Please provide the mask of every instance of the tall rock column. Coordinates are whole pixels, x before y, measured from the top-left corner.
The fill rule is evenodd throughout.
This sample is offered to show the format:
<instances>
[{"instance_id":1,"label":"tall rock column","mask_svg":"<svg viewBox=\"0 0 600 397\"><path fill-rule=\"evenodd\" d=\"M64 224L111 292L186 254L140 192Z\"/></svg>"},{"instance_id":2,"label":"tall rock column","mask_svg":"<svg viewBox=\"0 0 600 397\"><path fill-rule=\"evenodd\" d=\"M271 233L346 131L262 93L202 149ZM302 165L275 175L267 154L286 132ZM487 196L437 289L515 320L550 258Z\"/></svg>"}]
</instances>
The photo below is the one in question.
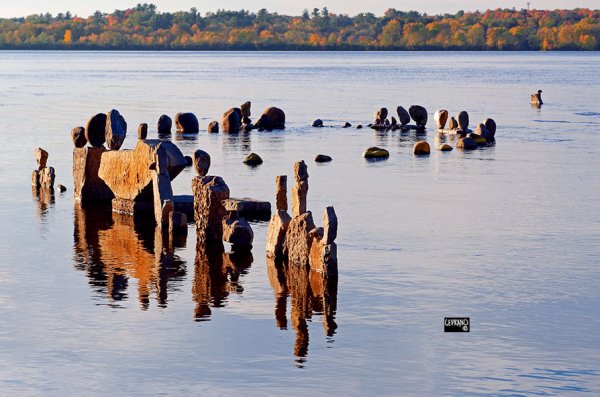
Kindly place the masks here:
<instances>
[{"instance_id":1,"label":"tall rock column","mask_svg":"<svg viewBox=\"0 0 600 397\"><path fill-rule=\"evenodd\" d=\"M197 176L192 181L192 187L194 198L194 216L196 224L197 234L198 241L204 243L217 241L222 243L223 237L223 218L228 214L222 202L229 198L230 191L227 185L221 177L217 176Z\"/></svg>"},{"instance_id":2,"label":"tall rock column","mask_svg":"<svg viewBox=\"0 0 600 397\"><path fill-rule=\"evenodd\" d=\"M268 257L275 258L281 258L287 230L290 222L291 218L287 212L288 207L287 200L287 175L276 176L276 203L277 211L271 218L268 231L266 249Z\"/></svg>"},{"instance_id":3,"label":"tall rock column","mask_svg":"<svg viewBox=\"0 0 600 397\"><path fill-rule=\"evenodd\" d=\"M292 190L292 217L294 218L305 213L307 209L308 176L307 167L304 161L300 161L294 164L294 171L296 183Z\"/></svg>"}]
</instances>

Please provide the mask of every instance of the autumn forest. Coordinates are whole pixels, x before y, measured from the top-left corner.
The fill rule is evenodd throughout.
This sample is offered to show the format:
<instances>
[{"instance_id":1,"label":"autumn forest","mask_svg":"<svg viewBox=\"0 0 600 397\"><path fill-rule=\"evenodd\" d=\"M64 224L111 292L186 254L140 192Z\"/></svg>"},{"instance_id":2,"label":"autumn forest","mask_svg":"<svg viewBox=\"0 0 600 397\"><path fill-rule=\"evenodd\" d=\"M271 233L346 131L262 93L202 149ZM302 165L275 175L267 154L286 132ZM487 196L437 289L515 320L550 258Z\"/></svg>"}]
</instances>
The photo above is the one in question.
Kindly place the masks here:
<instances>
[{"instance_id":1,"label":"autumn forest","mask_svg":"<svg viewBox=\"0 0 600 397\"><path fill-rule=\"evenodd\" d=\"M20 18L0 19L0 49L153 50L420 50L600 50L600 10L579 9L571 10L531 10L499 9L480 12L467 12L459 11L455 14L433 15L389 9L380 18L371 13L363 13L353 16L333 14L327 8L306 10L299 16L282 15L262 9L257 12L220 10L202 15L195 9L171 13L158 11L155 5L143 3L129 9L117 10L109 14L98 11L88 17L73 16L70 12L55 14L38 14Z\"/></svg>"}]
</instances>

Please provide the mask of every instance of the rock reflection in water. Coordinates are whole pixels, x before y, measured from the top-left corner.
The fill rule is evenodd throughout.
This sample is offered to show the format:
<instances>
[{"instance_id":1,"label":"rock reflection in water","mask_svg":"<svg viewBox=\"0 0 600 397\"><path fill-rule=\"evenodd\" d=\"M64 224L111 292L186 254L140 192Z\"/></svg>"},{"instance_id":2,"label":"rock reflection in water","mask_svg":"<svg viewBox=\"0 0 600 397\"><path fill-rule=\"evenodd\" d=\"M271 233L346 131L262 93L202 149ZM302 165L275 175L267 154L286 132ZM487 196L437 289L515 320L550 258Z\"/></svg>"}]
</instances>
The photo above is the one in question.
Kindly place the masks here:
<instances>
[{"instance_id":1,"label":"rock reflection in water","mask_svg":"<svg viewBox=\"0 0 600 397\"><path fill-rule=\"evenodd\" d=\"M243 288L239 280L242 275L246 274L253 261L252 253L248 251L226 253L222 243L204 243L197 240L194 279L192 290L193 299L196 304L194 311L194 317L196 321L208 320L211 314L211 307L224 307L230 293L242 294Z\"/></svg>"},{"instance_id":2,"label":"rock reflection in water","mask_svg":"<svg viewBox=\"0 0 600 397\"><path fill-rule=\"evenodd\" d=\"M296 364L301 367L308 353L309 337L308 322L312 317L313 313L322 314L323 327L326 337L330 338L335 334L337 326L335 319L337 307L337 277L328 278L319 273L302 266L292 265L286 265L272 258L267 257L267 267L270 283L275 295L275 317L277 326L281 329L287 329L288 324L287 313L287 299L291 296L291 324L296 332L296 339L293 353L297 357Z\"/></svg>"},{"instance_id":3,"label":"rock reflection in water","mask_svg":"<svg viewBox=\"0 0 600 397\"><path fill-rule=\"evenodd\" d=\"M148 309L152 293L156 296L159 307L166 307L168 300L168 292L174 289L176 283L184 279L186 270L184 261L174 254L174 247L186 243L181 241L171 240L160 229L155 227L153 217L146 222L127 215L112 212L110 205L106 206L97 205L87 206L76 204L74 208L74 236L75 268L86 272L91 286L101 296L108 296L111 306L127 298L127 291L130 277L137 279L138 299L143 310Z\"/></svg>"},{"instance_id":4,"label":"rock reflection in water","mask_svg":"<svg viewBox=\"0 0 600 397\"><path fill-rule=\"evenodd\" d=\"M49 209L54 206L55 202L54 189L52 188L39 188L32 185L32 196L37 205L37 217L39 221L44 221L48 213Z\"/></svg>"}]
</instances>

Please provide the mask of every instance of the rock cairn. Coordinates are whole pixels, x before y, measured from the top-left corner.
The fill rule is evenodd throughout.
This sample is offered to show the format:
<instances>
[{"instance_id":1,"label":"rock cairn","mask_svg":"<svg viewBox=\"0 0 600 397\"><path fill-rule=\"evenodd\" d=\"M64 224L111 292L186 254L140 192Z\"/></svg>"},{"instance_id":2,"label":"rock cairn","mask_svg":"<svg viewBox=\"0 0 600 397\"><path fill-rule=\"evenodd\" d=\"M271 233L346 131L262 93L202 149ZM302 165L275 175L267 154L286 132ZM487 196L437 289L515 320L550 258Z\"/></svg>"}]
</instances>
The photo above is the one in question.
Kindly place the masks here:
<instances>
[{"instance_id":1,"label":"rock cairn","mask_svg":"<svg viewBox=\"0 0 600 397\"><path fill-rule=\"evenodd\" d=\"M54 186L55 178L55 171L53 167L48 167L47 164L48 156L48 152L41 148L35 148L34 154L36 161L38 165L38 169L32 172L32 186L36 189L53 190Z\"/></svg>"},{"instance_id":2,"label":"rock cairn","mask_svg":"<svg viewBox=\"0 0 600 397\"><path fill-rule=\"evenodd\" d=\"M299 161L294 166L295 185L292 189L292 217L288 214L287 195L287 176L283 175L276 178L276 195L277 211L271 218L269 225L267 240L267 255L288 264L299 266L305 266L311 269L333 277L337 276L337 247L334 242L337 235L337 219L333 207L327 207L323 219L323 227L317 228L314 223L311 211L307 210L308 175L306 163Z\"/></svg>"},{"instance_id":3,"label":"rock cairn","mask_svg":"<svg viewBox=\"0 0 600 397\"><path fill-rule=\"evenodd\" d=\"M406 131L411 130L424 131L428 118L427 111L423 106L417 105L410 106L408 112L403 106L398 106L396 109L398 116L397 120L393 115L389 121L387 108L381 108L375 112L374 116L375 120L370 126L373 129L381 131L390 130L399 130ZM410 125L411 117L415 124Z\"/></svg>"},{"instance_id":4,"label":"rock cairn","mask_svg":"<svg viewBox=\"0 0 600 397\"><path fill-rule=\"evenodd\" d=\"M476 126L475 131L469 130L469 114L465 111L461 111L454 117L449 117L449 113L446 109L442 109L435 112L434 117L436 124L437 132L452 135L456 135L460 138L471 138L477 143L481 145L495 141L496 124L494 120L490 118L486 118ZM469 150L474 146L468 140L467 143L461 142L459 147L457 140L457 148L461 148ZM447 129L445 123L448 122Z\"/></svg>"}]
</instances>

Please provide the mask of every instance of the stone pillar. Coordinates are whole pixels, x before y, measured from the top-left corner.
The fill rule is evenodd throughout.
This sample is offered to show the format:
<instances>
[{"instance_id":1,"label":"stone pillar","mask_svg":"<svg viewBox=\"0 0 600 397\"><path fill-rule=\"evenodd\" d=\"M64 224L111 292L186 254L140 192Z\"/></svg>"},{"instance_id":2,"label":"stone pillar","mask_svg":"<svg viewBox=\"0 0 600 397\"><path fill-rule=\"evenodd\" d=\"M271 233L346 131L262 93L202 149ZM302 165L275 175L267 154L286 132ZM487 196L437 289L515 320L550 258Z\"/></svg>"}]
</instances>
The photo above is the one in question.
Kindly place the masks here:
<instances>
[{"instance_id":1,"label":"stone pillar","mask_svg":"<svg viewBox=\"0 0 600 397\"><path fill-rule=\"evenodd\" d=\"M308 178L307 166L303 161L298 161L294 166L295 177L296 183L292 190L292 217L294 218L307 212L307 207Z\"/></svg>"},{"instance_id":2,"label":"stone pillar","mask_svg":"<svg viewBox=\"0 0 600 397\"><path fill-rule=\"evenodd\" d=\"M287 255L289 262L302 266L308 266L311 244L313 239L309 234L315 227L311 212L310 211L293 218L289 224L286 234L284 248L284 255Z\"/></svg>"},{"instance_id":3,"label":"stone pillar","mask_svg":"<svg viewBox=\"0 0 600 397\"><path fill-rule=\"evenodd\" d=\"M229 198L229 188L222 178L217 176L205 176L203 177L195 177L192 181L192 187L194 198L194 214L198 236L198 241L205 242L217 241L221 242L223 235L222 222L227 213L221 201Z\"/></svg>"},{"instance_id":4,"label":"stone pillar","mask_svg":"<svg viewBox=\"0 0 600 397\"><path fill-rule=\"evenodd\" d=\"M287 190L287 175L276 176L276 207L278 211L288 211Z\"/></svg>"},{"instance_id":5,"label":"stone pillar","mask_svg":"<svg viewBox=\"0 0 600 397\"><path fill-rule=\"evenodd\" d=\"M155 162L155 168L152 175L153 183L153 189L154 211L156 223L159 227L165 226L168 227L170 216L174 209L174 204L173 195L168 168L168 158L166 152L160 148L156 151Z\"/></svg>"}]
</instances>

